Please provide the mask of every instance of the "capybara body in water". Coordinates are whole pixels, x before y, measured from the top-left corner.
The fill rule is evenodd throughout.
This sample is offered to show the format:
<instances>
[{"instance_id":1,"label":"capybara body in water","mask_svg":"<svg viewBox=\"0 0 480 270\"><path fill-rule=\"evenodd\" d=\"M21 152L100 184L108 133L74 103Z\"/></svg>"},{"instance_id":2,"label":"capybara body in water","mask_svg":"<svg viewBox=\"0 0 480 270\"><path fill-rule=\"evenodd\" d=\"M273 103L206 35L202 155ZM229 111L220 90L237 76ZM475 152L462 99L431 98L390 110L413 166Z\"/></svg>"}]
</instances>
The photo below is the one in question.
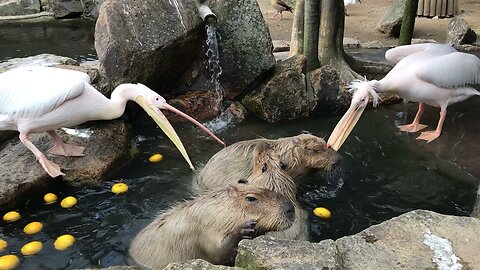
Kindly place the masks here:
<instances>
[{"instance_id":1,"label":"capybara body in water","mask_svg":"<svg viewBox=\"0 0 480 270\"><path fill-rule=\"evenodd\" d=\"M245 238L252 238L270 231L283 230L292 225L295 214L293 206L289 199L284 196L270 190L251 185L237 184L214 189L203 193L193 199L180 204L159 216L136 236L132 242L129 251L132 258L143 267L154 269L161 269L172 262L200 258L215 264L233 265L239 241Z\"/></svg>"},{"instance_id":2,"label":"capybara body in water","mask_svg":"<svg viewBox=\"0 0 480 270\"><path fill-rule=\"evenodd\" d=\"M308 240L309 230L307 219L308 219L308 213L301 208L296 198L297 192L297 187L293 178L286 172L289 165L282 161L279 156L269 144L265 142L257 144L254 150L254 162L252 174L247 179L248 184L254 185L272 190L273 191L281 194L290 199L295 208L295 219L293 225L286 230L267 233L270 235L282 239Z\"/></svg>"},{"instance_id":3,"label":"capybara body in water","mask_svg":"<svg viewBox=\"0 0 480 270\"><path fill-rule=\"evenodd\" d=\"M252 174L253 162L254 157L253 152L256 146L261 143L268 143L288 166L286 171L293 179L298 180L307 174L309 170L316 169L331 170L340 159L339 154L331 149L327 149L326 143L323 139L310 134L301 134L293 137L280 138L275 140L261 139L257 139L238 142L223 149L214 155L200 172L194 177L193 186L194 190L198 192L212 188L228 184L235 183L240 179L246 179Z\"/></svg>"}]
</instances>

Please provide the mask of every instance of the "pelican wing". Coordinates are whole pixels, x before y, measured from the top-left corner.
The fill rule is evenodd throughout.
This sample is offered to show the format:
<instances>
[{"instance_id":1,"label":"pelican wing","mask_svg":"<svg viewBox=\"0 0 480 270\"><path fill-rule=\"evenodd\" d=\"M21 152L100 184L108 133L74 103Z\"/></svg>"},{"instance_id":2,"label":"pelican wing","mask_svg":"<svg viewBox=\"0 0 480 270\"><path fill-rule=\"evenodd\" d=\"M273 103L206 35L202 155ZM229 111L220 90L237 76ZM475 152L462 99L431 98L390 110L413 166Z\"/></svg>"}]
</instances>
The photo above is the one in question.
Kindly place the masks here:
<instances>
[{"instance_id":1,"label":"pelican wing","mask_svg":"<svg viewBox=\"0 0 480 270\"><path fill-rule=\"evenodd\" d=\"M446 54L456 52L456 49L451 46L452 45L447 44L425 43L420 43L422 44L404 45L400 46L390 49L386 51L385 56L386 60L392 64L396 64L405 57L418 52L425 51L434 51L440 54Z\"/></svg>"},{"instance_id":2,"label":"pelican wing","mask_svg":"<svg viewBox=\"0 0 480 270\"><path fill-rule=\"evenodd\" d=\"M0 74L0 114L5 115L19 117L35 117L46 113L53 110L66 101L80 95L83 91L86 83L90 81L88 74L78 71L57 68L36 66L34 67L24 67L16 68Z\"/></svg>"},{"instance_id":3,"label":"pelican wing","mask_svg":"<svg viewBox=\"0 0 480 270\"><path fill-rule=\"evenodd\" d=\"M292 12L292 8L287 4L281 0L277 0L275 1L277 5L279 5L283 7L288 11Z\"/></svg>"},{"instance_id":4,"label":"pelican wing","mask_svg":"<svg viewBox=\"0 0 480 270\"><path fill-rule=\"evenodd\" d=\"M455 52L445 55L437 56L430 60L418 66L415 71L419 78L425 81L440 87L449 88L461 87L467 85L480 83L480 59L474 55L460 52Z\"/></svg>"}]
</instances>

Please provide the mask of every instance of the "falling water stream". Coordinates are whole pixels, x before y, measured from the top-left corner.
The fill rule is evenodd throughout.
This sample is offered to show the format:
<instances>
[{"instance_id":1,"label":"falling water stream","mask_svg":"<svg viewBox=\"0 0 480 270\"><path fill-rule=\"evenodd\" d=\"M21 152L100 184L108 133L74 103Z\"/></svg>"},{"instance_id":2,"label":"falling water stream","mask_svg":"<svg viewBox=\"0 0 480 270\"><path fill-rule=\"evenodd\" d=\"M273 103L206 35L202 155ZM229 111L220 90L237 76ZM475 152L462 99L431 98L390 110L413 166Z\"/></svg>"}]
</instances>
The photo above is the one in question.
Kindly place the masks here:
<instances>
[{"instance_id":1,"label":"falling water stream","mask_svg":"<svg viewBox=\"0 0 480 270\"><path fill-rule=\"evenodd\" d=\"M415 140L415 135L399 132L394 125L405 123L415 115L416 104L399 104L366 111L341 150L342 162L334 172L320 172L312 174L299 185L299 197L302 207L309 211L312 240L335 239L358 232L370 226L415 209L426 209L445 214L465 216L471 212L476 195L477 180L456 163L471 149L477 147L475 135L480 133L479 114L476 104L466 102L462 107L450 107L445 126L445 131L440 139L428 145ZM192 172L174 146L161 131L152 125L140 127L131 122L139 155L96 187L71 187L60 181L50 181L44 189L32 190L15 205L0 208L0 213L15 210L22 214L22 219L12 223L0 223L0 238L8 241L8 247L0 255L17 254L21 261L19 269L72 269L129 264L128 249L131 239L159 213L176 203L189 197ZM273 138L296 135L303 131L308 131L318 136L327 137L341 116L317 115L309 118L271 124L251 116L243 123L218 131L217 135L229 144L242 140L264 137ZM221 150L221 146L190 125L184 124L174 126L185 145L197 169L207 162L212 155ZM45 192L54 192L61 198L72 196L78 197L78 204L70 209L62 209L58 203L46 205L42 199ZM74 235L77 241L69 250L59 251L53 248L54 238L66 233ZM26 242L40 240L44 246L43 250L35 256L25 257L18 252ZM37 235L27 235L22 232L23 227L31 221L41 221L45 228ZM326 220L317 218L311 214L312 209L319 206L327 207L332 213L332 218ZM125 182L129 187L129 192L116 196L110 192L111 185L118 182ZM438 118L438 110L427 110L425 114L425 123L433 126ZM155 153L160 153L165 157L161 163L150 163L147 158ZM460 138L471 138L468 147L458 148L466 142L456 143ZM438 154L445 147L450 147L446 158L439 158ZM29 47L18 47L24 54L28 54ZM467 132L463 137L456 133ZM71 56L79 53L70 51ZM0 62L5 56L0 55Z\"/></svg>"}]
</instances>

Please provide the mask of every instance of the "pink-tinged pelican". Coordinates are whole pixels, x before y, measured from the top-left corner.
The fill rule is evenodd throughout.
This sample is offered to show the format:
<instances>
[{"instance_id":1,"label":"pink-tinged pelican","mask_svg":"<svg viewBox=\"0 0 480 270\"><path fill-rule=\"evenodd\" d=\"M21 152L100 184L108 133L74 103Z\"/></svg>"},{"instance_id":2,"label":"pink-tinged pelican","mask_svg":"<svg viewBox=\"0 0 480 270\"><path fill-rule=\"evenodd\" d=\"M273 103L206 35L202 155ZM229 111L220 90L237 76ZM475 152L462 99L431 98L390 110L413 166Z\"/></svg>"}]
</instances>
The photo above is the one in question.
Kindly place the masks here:
<instances>
[{"instance_id":1,"label":"pink-tinged pelican","mask_svg":"<svg viewBox=\"0 0 480 270\"><path fill-rule=\"evenodd\" d=\"M88 74L78 71L49 67L19 67L0 74L0 130L17 130L21 141L35 156L46 172L52 177L63 175L58 165L48 160L43 153L36 148L28 138L29 133L47 132L53 139L54 145L48 152L52 154L68 156L83 156L84 147L77 146L64 143L63 139L54 130L61 127L70 127L94 120L110 120L120 117L124 112L127 101L132 100L139 104L152 118L177 147L192 169L194 168L182 143L175 131L160 109L170 110L184 117L198 126L219 142L225 146L225 144L206 128L191 117L176 109L167 103L164 98L144 85L140 84L122 84L116 87L109 99L90 85L90 78Z\"/></svg>"},{"instance_id":2,"label":"pink-tinged pelican","mask_svg":"<svg viewBox=\"0 0 480 270\"><path fill-rule=\"evenodd\" d=\"M369 96L372 95L374 107L378 104L379 97L377 93L391 92L406 100L419 102L419 109L412 123L407 125L399 126L400 130L408 132L417 132L427 126L420 124L420 119L424 111L425 104L435 107L440 107L440 117L436 130L423 132L416 139L431 142L440 136L446 115L447 106L467 99L472 96L480 94L477 90L469 85L480 83L480 59L474 55L459 52L448 44L441 44L428 43L424 44L406 45L387 50L385 56L389 62L396 64L392 70L381 80L363 81L354 81L349 88L354 91L351 106L336 126L327 143L335 150L339 149L359 119L369 100Z\"/></svg>"}]
</instances>

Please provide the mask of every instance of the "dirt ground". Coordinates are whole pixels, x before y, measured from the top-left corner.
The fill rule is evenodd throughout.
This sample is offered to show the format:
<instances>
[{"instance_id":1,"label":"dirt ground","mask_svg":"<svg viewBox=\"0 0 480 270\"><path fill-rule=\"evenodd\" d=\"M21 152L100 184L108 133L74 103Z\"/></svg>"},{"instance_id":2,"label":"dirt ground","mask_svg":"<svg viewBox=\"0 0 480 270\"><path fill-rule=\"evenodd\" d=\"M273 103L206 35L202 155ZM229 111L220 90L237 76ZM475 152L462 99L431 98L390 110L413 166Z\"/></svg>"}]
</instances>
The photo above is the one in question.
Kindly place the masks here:
<instances>
[{"instance_id":1,"label":"dirt ground","mask_svg":"<svg viewBox=\"0 0 480 270\"><path fill-rule=\"evenodd\" d=\"M345 37L355 38L361 42L373 41L376 40L381 42L385 45L397 45L398 39L394 38L390 38L376 29L376 26L394 0L361 0L361 4L358 3L347 7L347 12L350 16L346 16L345 27ZM277 40L290 40L290 37L293 14L288 12L284 12L282 21L278 20L279 16L272 18L275 13L274 9L270 4L270 0L257 0L258 3L271 32L272 39ZM434 19L417 17L415 25L414 38L427 39L433 39L439 42L445 42L448 22L449 18L441 19ZM463 16L471 28L480 36L480 0L460 0L459 5L460 15Z\"/></svg>"}]
</instances>

